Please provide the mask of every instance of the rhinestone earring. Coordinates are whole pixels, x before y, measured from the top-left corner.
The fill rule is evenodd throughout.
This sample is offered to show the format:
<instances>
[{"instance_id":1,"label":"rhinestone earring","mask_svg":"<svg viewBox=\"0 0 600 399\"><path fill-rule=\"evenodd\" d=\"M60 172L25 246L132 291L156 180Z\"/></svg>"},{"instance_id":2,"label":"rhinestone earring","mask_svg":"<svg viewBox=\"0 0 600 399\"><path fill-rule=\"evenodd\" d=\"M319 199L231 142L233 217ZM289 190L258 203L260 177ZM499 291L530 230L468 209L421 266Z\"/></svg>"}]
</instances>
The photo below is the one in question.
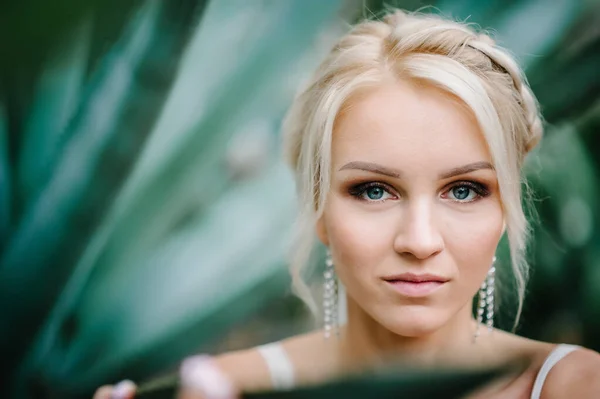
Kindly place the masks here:
<instances>
[{"instance_id":1,"label":"rhinestone earring","mask_svg":"<svg viewBox=\"0 0 600 399\"><path fill-rule=\"evenodd\" d=\"M338 284L330 251L327 252L326 265L324 275L323 312L324 310L324 334L325 338L329 338L334 331L336 335L339 335L338 310Z\"/></svg>"},{"instance_id":2,"label":"rhinestone earring","mask_svg":"<svg viewBox=\"0 0 600 399\"><path fill-rule=\"evenodd\" d=\"M493 261L486 278L481 285L479 292L479 300L477 310L477 325L474 340L475 342L480 334L480 327L484 320L484 318L489 332L493 331L494 303L495 279L495 268L496 258L494 255Z\"/></svg>"}]
</instances>

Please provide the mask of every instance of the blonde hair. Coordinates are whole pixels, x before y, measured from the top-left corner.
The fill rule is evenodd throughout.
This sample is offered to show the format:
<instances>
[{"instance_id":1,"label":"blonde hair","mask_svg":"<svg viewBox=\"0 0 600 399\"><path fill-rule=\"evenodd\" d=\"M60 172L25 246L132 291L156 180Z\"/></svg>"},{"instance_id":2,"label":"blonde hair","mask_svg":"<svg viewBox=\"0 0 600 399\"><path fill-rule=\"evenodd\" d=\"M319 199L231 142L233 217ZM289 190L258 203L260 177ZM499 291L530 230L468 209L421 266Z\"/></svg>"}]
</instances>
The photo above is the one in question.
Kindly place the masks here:
<instances>
[{"instance_id":1,"label":"blonde hair","mask_svg":"<svg viewBox=\"0 0 600 399\"><path fill-rule=\"evenodd\" d=\"M308 85L295 99L285 119L283 127L285 155L295 175L300 207L297 225L297 240L294 244L290 267L293 291L316 313L320 312L306 280L316 242L315 225L322 213L330 181L330 165L332 134L336 118L353 93L360 89L381 84L389 76L427 82L460 98L473 112L487 141L498 179L519 303L515 323L516 327L521 312L528 272L525 252L529 229L522 205L521 170L525 156L541 139L543 129L538 105L519 66L508 52L496 45L488 35L475 31L471 25L444 19L440 16L394 10L380 20L361 22L340 39L314 74Z\"/></svg>"}]
</instances>

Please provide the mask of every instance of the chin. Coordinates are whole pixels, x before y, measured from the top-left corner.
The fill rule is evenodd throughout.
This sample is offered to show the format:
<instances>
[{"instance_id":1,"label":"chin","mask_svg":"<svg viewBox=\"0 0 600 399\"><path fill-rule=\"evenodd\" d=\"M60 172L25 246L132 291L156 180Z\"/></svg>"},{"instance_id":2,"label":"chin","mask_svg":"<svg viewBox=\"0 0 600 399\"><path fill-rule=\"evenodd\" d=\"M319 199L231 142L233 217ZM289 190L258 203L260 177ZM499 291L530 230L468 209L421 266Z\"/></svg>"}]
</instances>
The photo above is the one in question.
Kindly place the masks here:
<instances>
[{"instance_id":1,"label":"chin","mask_svg":"<svg viewBox=\"0 0 600 399\"><path fill-rule=\"evenodd\" d=\"M382 317L378 318L381 324L389 330L400 336L409 337L419 337L431 334L438 330L448 321L448 317L444 317L439 310L435 310L430 307L422 306L402 306L402 308L392 312L388 312Z\"/></svg>"}]
</instances>

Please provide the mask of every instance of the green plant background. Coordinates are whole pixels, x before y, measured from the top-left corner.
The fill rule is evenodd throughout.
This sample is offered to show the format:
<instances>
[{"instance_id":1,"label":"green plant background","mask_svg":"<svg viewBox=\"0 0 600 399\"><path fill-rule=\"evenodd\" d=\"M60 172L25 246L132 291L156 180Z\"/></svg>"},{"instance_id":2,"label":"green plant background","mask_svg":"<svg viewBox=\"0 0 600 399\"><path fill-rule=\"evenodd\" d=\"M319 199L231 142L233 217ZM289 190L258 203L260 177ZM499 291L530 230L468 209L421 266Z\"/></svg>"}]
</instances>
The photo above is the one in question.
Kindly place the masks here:
<instances>
[{"instance_id":1,"label":"green plant background","mask_svg":"<svg viewBox=\"0 0 600 399\"><path fill-rule=\"evenodd\" d=\"M1 376L1 397L87 397L96 386L126 377L139 381L176 366L183 357L198 351L216 352L254 345L311 329L310 316L290 293L285 261L295 210L293 181L279 154L279 125L295 91L350 22L381 12L384 2L355 0L92 0L5 1L0 14L0 275L0 352L7 369ZM545 138L528 160L525 170L536 196L535 232L530 257L533 271L519 333L540 340L579 343L600 351L600 267L598 179L600 108L600 2L591 0L452 0L426 1L406 0L385 3L410 10L429 5L423 12L439 12L492 29L499 43L511 50L523 64L547 122ZM507 297L500 306L500 325L510 329L515 300Z\"/></svg>"}]
</instances>

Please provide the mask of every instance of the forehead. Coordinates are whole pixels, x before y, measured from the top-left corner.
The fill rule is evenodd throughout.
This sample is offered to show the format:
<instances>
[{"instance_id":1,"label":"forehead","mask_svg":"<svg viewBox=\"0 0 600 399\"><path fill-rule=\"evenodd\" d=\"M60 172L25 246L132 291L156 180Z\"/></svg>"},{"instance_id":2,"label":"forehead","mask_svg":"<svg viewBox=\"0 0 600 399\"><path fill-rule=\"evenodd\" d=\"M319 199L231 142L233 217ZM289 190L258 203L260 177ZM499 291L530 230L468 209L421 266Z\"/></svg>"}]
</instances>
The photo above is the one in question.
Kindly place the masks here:
<instances>
[{"instance_id":1,"label":"forehead","mask_svg":"<svg viewBox=\"0 0 600 399\"><path fill-rule=\"evenodd\" d=\"M429 84L397 80L362 92L350 100L344 110L339 116L333 135L332 148L332 161L334 166L357 160L380 163L405 169L424 169L435 171L454 167L472 162L491 161L487 145L472 112L460 99Z\"/></svg>"}]
</instances>

